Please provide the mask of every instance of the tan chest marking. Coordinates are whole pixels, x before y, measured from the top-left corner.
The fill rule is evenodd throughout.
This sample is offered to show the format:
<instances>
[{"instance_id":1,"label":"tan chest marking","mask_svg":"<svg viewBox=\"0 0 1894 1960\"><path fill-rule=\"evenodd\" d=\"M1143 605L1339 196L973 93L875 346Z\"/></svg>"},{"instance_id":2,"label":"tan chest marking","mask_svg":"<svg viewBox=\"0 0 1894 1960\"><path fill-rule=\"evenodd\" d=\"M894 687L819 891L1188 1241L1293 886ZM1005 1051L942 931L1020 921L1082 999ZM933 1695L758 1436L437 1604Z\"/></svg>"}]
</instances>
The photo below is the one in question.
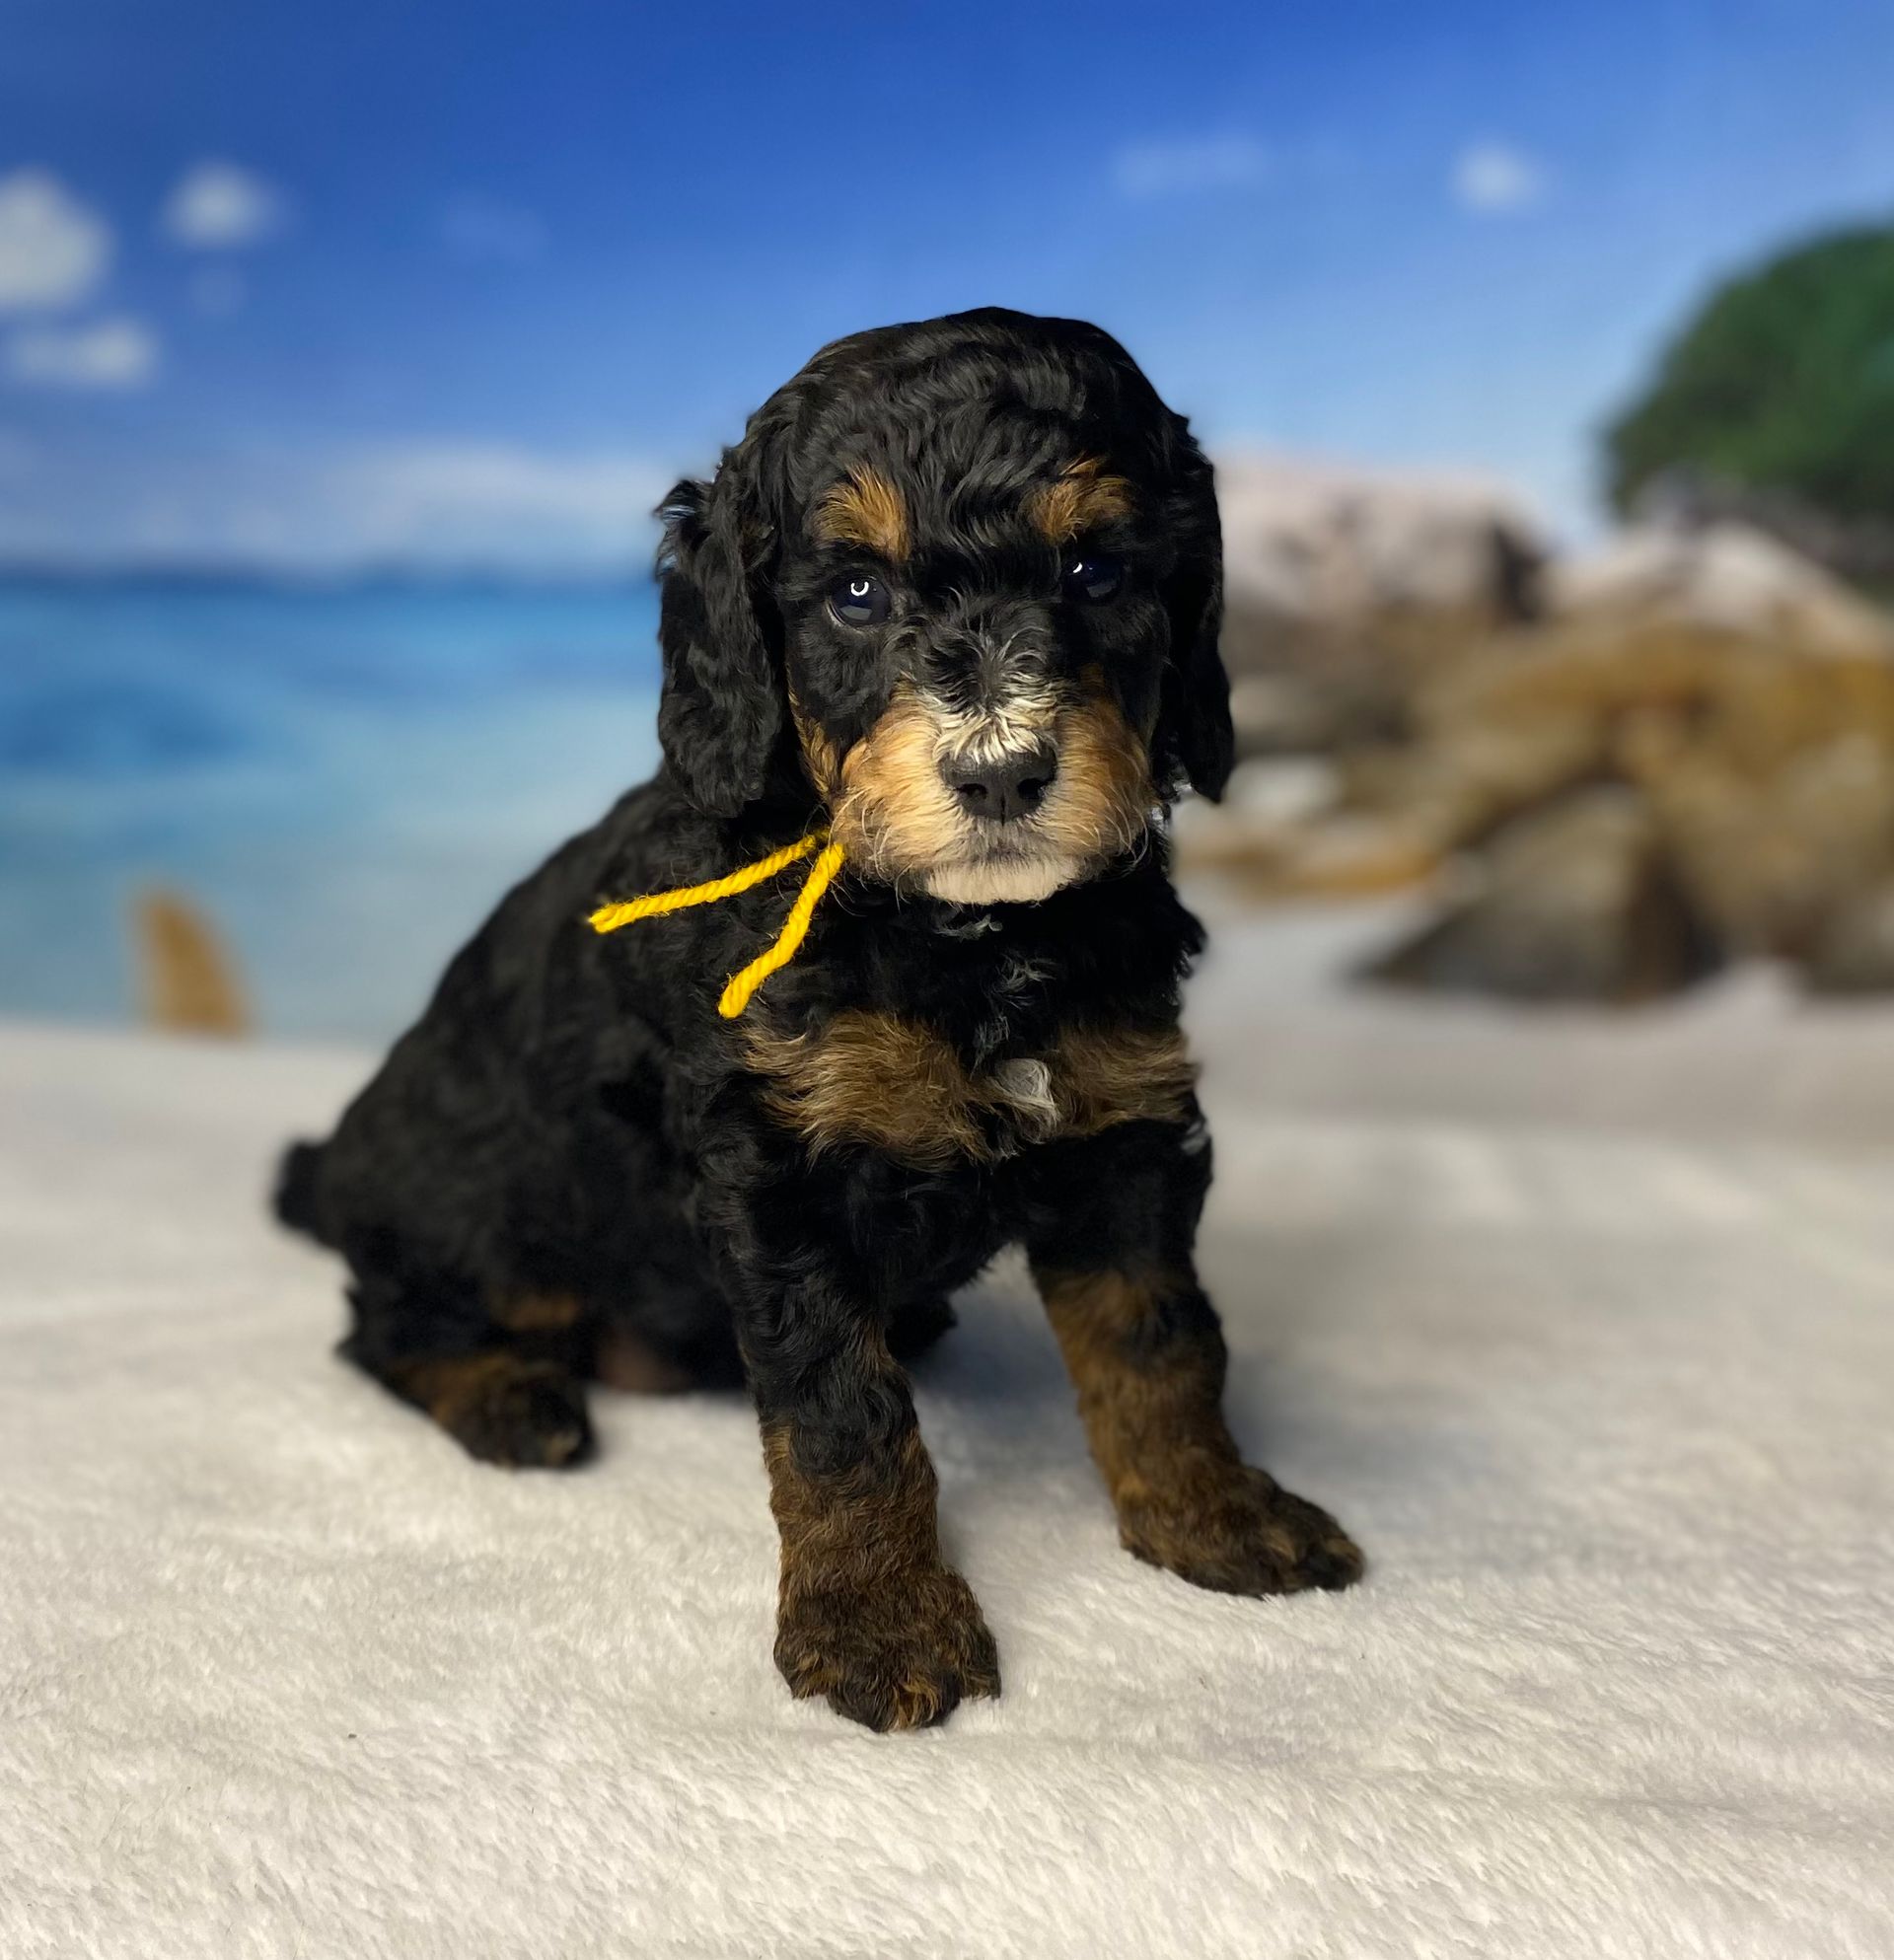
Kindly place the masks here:
<instances>
[{"instance_id":1,"label":"tan chest marking","mask_svg":"<svg viewBox=\"0 0 1894 1960\"><path fill-rule=\"evenodd\" d=\"M1005 1155L1027 1143L1093 1134L1117 1124L1141 1119L1181 1123L1188 1114L1196 1073L1178 1030L1070 1029L1044 1057L1007 1059L983 1070L970 1070L949 1042L921 1023L875 1011L845 1010L814 1032L785 1037L755 1028L745 1034L749 1061L769 1083L765 1101L773 1114L818 1152L845 1142L873 1144L903 1162L926 1169Z\"/></svg>"}]
</instances>

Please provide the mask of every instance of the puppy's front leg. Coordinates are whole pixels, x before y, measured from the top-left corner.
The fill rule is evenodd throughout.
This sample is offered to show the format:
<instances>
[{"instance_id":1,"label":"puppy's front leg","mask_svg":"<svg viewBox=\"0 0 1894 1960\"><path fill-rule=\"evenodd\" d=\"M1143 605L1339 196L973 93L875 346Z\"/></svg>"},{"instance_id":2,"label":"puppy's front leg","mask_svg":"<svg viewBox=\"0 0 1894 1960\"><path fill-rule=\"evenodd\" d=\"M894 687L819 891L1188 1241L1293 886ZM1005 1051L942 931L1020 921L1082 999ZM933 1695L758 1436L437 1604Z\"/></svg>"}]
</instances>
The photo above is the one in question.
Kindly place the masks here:
<instances>
[{"instance_id":1,"label":"puppy's front leg","mask_svg":"<svg viewBox=\"0 0 1894 1960\"><path fill-rule=\"evenodd\" d=\"M775 1660L796 1697L824 1696L836 1710L880 1731L922 1726L943 1719L964 1697L996 1696L999 1680L994 1643L969 1586L941 1558L936 1529L936 1478L918 1431L906 1376L890 1355L875 1318L830 1270L793 1274L781 1261L771 1274L749 1271L739 1312L739 1333L759 1413L781 1556Z\"/></svg>"},{"instance_id":2,"label":"puppy's front leg","mask_svg":"<svg viewBox=\"0 0 1894 1960\"><path fill-rule=\"evenodd\" d=\"M1345 1586L1360 1574L1362 1556L1332 1517L1243 1461L1221 1414L1227 1355L1217 1316L1198 1284L1192 1257L1196 1225L1208 1179L1208 1149L1186 1147L1191 1131L1180 1125L1136 1124L1073 1148L1049 1180L1028 1248L1038 1285L1077 1392L1079 1413L1118 1514L1121 1540L1135 1555L1207 1588L1250 1595Z\"/></svg>"}]
</instances>

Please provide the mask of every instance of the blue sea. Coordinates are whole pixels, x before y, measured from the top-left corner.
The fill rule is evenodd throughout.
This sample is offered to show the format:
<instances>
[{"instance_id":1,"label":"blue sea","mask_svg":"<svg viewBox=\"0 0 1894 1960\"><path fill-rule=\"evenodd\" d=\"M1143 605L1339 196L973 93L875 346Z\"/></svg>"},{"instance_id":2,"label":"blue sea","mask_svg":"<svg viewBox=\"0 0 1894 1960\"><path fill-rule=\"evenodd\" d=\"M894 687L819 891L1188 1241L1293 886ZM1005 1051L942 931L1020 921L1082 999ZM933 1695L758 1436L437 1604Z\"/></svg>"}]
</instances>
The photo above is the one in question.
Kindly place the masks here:
<instances>
[{"instance_id":1,"label":"blue sea","mask_svg":"<svg viewBox=\"0 0 1894 1960\"><path fill-rule=\"evenodd\" d=\"M124 1021L136 1010L127 915L137 892L154 885L180 890L208 913L234 951L264 1033L386 1039L417 1011L444 962L511 883L655 764L656 595L650 587L556 589L386 583L333 588L182 581L0 580L0 1013Z\"/></svg>"}]
</instances>

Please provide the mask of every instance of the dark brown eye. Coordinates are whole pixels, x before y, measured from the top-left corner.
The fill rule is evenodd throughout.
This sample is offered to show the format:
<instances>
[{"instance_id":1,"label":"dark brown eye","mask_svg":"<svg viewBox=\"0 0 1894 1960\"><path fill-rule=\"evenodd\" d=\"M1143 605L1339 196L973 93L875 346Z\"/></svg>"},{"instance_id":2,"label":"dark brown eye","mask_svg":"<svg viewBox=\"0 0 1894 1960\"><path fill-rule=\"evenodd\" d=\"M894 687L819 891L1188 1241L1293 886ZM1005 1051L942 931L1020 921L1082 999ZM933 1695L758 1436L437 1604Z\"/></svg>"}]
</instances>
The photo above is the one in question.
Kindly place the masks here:
<instances>
[{"instance_id":1,"label":"dark brown eye","mask_svg":"<svg viewBox=\"0 0 1894 1960\"><path fill-rule=\"evenodd\" d=\"M1125 583L1125 562L1114 553L1088 552L1069 560L1062 571L1062 587L1067 598L1086 604L1102 604L1116 598Z\"/></svg>"},{"instance_id":2,"label":"dark brown eye","mask_svg":"<svg viewBox=\"0 0 1894 1960\"><path fill-rule=\"evenodd\" d=\"M870 627L885 622L891 610L892 601L888 588L880 579L865 573L850 573L839 579L831 590L829 600L831 611L841 623L855 627Z\"/></svg>"}]
</instances>

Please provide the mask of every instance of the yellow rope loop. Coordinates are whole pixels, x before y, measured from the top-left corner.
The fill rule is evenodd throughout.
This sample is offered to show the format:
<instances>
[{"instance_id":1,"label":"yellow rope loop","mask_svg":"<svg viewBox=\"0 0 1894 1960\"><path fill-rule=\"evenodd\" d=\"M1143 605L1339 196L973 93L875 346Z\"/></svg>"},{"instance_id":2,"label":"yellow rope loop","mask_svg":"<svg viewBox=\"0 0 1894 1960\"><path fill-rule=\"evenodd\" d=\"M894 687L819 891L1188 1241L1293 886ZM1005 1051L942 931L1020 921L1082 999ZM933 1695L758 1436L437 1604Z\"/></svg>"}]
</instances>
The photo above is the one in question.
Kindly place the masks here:
<instances>
[{"instance_id":1,"label":"yellow rope loop","mask_svg":"<svg viewBox=\"0 0 1894 1960\"><path fill-rule=\"evenodd\" d=\"M832 842L823 849L813 865L776 940L759 957L730 979L718 1002L718 1013L724 1018L735 1018L742 1013L765 980L793 958L808 931L814 908L842 864L842 847Z\"/></svg>"},{"instance_id":2,"label":"yellow rope loop","mask_svg":"<svg viewBox=\"0 0 1894 1960\"><path fill-rule=\"evenodd\" d=\"M792 959L806 937L816 907L843 863L842 847L828 840L828 831L819 829L717 880L603 906L589 915L588 923L602 935L635 921L716 902L750 889L821 847L778 936L765 952L729 980L717 1006L723 1019L740 1016L765 980Z\"/></svg>"},{"instance_id":3,"label":"yellow rope loop","mask_svg":"<svg viewBox=\"0 0 1894 1960\"><path fill-rule=\"evenodd\" d=\"M750 889L808 854L826 840L827 833L819 830L722 878L693 886L648 895L624 902L603 906L590 914L588 921L597 933L609 933L637 920L715 902Z\"/></svg>"}]
</instances>

